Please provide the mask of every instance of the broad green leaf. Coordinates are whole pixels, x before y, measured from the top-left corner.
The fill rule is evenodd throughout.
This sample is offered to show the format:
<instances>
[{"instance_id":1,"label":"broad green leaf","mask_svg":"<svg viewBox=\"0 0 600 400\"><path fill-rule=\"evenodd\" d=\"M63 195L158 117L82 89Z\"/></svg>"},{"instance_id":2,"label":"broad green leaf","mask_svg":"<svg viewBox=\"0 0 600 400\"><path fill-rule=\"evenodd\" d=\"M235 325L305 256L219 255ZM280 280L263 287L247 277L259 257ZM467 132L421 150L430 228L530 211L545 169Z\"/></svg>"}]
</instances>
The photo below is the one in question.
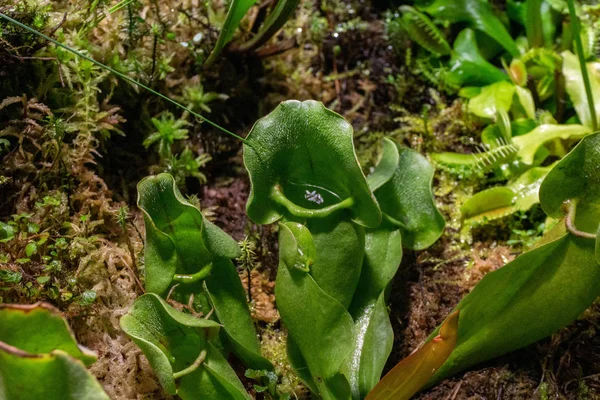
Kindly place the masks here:
<instances>
[{"instance_id":1,"label":"broad green leaf","mask_svg":"<svg viewBox=\"0 0 600 400\"><path fill-rule=\"evenodd\" d=\"M482 223L503 217L519 211L527 211L535 204L539 203L539 189L544 179L553 166L532 168L523 174L513 182L505 186L491 188L480 192L471 197L462 205L461 210L462 216L465 220L465 223Z\"/></svg>"},{"instance_id":2,"label":"broad green leaf","mask_svg":"<svg viewBox=\"0 0 600 400\"><path fill-rule=\"evenodd\" d=\"M560 219L564 214L563 205L568 201L575 202L577 211L575 218L575 224L579 229L589 233L595 233L600 223L600 132L586 137L566 156L555 166L541 186L540 191L540 199L542 207L549 216Z\"/></svg>"},{"instance_id":3,"label":"broad green leaf","mask_svg":"<svg viewBox=\"0 0 600 400\"><path fill-rule=\"evenodd\" d=\"M428 17L413 7L404 5L399 8L402 13L402 24L411 39L430 52L438 56L449 55L452 50L444 36Z\"/></svg>"},{"instance_id":4,"label":"broad green leaf","mask_svg":"<svg viewBox=\"0 0 600 400\"><path fill-rule=\"evenodd\" d=\"M315 282L323 291L336 300L346 308L349 306L360 279L364 253L365 234L364 228L351 222L341 219L338 214L331 217L322 219L310 219L305 223L311 234L316 251L316 256L310 269L310 273Z\"/></svg>"},{"instance_id":5,"label":"broad green leaf","mask_svg":"<svg viewBox=\"0 0 600 400\"><path fill-rule=\"evenodd\" d=\"M541 47L544 45L544 36L541 12L541 8L542 0L526 0L526 13L525 24L527 36L530 48Z\"/></svg>"},{"instance_id":6,"label":"broad green leaf","mask_svg":"<svg viewBox=\"0 0 600 400\"><path fill-rule=\"evenodd\" d=\"M202 279L206 282L206 287L213 307L233 352L248 366L257 369L271 369L271 364L260 355L260 347L246 302L244 291L239 277L230 259L239 255L239 247L233 239L203 217L200 211L184 199L175 184L175 180L167 173L143 179L139 185L139 204L144 212L146 227L145 263L146 267L146 287L149 292L163 294L173 284L180 283L175 292L185 295L203 293Z\"/></svg>"},{"instance_id":7,"label":"broad green leaf","mask_svg":"<svg viewBox=\"0 0 600 400\"><path fill-rule=\"evenodd\" d=\"M310 270L315 256L315 245L307 228L295 222L280 223L280 263L277 276L275 291L278 306L283 324L287 328L289 337L294 343L291 356L292 365L299 373L300 377L310 375L311 379L306 382L322 399L341 400L350 399L350 386L345 376L340 373L342 364L352 351L354 323L351 316L340 303L321 289L306 269Z\"/></svg>"},{"instance_id":8,"label":"broad green leaf","mask_svg":"<svg viewBox=\"0 0 600 400\"><path fill-rule=\"evenodd\" d=\"M485 118L494 119L500 110L507 112L510 110L515 90L515 85L507 81L499 81L487 86L483 87L480 94L470 99L468 105L469 111L478 116Z\"/></svg>"},{"instance_id":9,"label":"broad green leaf","mask_svg":"<svg viewBox=\"0 0 600 400\"><path fill-rule=\"evenodd\" d=\"M206 288L218 319L223 326L224 339L233 351L245 364L253 369L272 369L273 367L270 362L261 356L260 346L248 308L245 293L235 267L229 259L219 258L214 261L214 267L210 275L205 281Z\"/></svg>"},{"instance_id":10,"label":"broad green leaf","mask_svg":"<svg viewBox=\"0 0 600 400\"><path fill-rule=\"evenodd\" d=\"M264 224L275 222L285 214L301 218L321 218L341 209L347 209L356 223L371 227L380 225L381 213L358 163L352 142L353 132L352 126L339 115L325 108L321 103L313 101L287 101L282 103L271 113L256 122L244 144L244 162L249 173L252 186L247 205L247 214L255 223Z\"/></svg>"},{"instance_id":11,"label":"broad green leaf","mask_svg":"<svg viewBox=\"0 0 600 400\"><path fill-rule=\"evenodd\" d=\"M366 177L370 189L374 191L390 180L395 173L400 159L396 144L391 140L386 137L383 141L383 150L381 158L374 171Z\"/></svg>"},{"instance_id":12,"label":"broad green leaf","mask_svg":"<svg viewBox=\"0 0 600 400\"><path fill-rule=\"evenodd\" d=\"M449 358L431 380L431 384L479 363L528 345L549 335L573 321L600 295L600 286L596 284L600 278L600 268L594 256L594 241L564 234L564 226L560 224L548 236L558 238L522 255L503 267L486 275L456 307L460 312L457 344ZM429 339L437 335L435 331Z\"/></svg>"},{"instance_id":13,"label":"broad green leaf","mask_svg":"<svg viewBox=\"0 0 600 400\"><path fill-rule=\"evenodd\" d=\"M514 145L519 149L517 155L523 163L530 165L534 163L536 152L543 146L551 142L558 140L579 139L591 133L590 129L582 125L557 125L545 124L537 127L530 132L526 134L515 137L512 140Z\"/></svg>"},{"instance_id":14,"label":"broad green leaf","mask_svg":"<svg viewBox=\"0 0 600 400\"><path fill-rule=\"evenodd\" d=\"M459 312L455 310L442 325L437 336L397 364L379 383L367 396L365 400L409 400L433 375L448 358L452 352L457 342L457 330L459 322Z\"/></svg>"},{"instance_id":15,"label":"broad green leaf","mask_svg":"<svg viewBox=\"0 0 600 400\"><path fill-rule=\"evenodd\" d=\"M57 400L108 400L109 398L94 377L87 371L86 366L96 361L96 355L83 347L78 346L73 334L58 310L44 302L31 305L0 305L0 398L15 400L36 400L40 399Z\"/></svg>"},{"instance_id":16,"label":"broad green leaf","mask_svg":"<svg viewBox=\"0 0 600 400\"><path fill-rule=\"evenodd\" d=\"M435 205L432 190L432 182L434 174L434 169L427 159L414 150L397 145L399 160L395 173L387 182L375 191L375 195L386 218L399 228L402 233L404 247L418 250L426 248L435 242L441 235L445 226L445 221Z\"/></svg>"},{"instance_id":17,"label":"broad green leaf","mask_svg":"<svg viewBox=\"0 0 600 400\"><path fill-rule=\"evenodd\" d=\"M531 119L531 120L535 120L536 117L535 112L535 105L531 91L529 89L518 86L515 86L516 94L518 98L520 103L525 111L527 117ZM517 135L512 135L515 136Z\"/></svg>"},{"instance_id":18,"label":"broad green leaf","mask_svg":"<svg viewBox=\"0 0 600 400\"><path fill-rule=\"evenodd\" d=\"M510 79L503 72L488 62L481 54L478 48L476 38L473 30L467 28L461 31L454 42L452 56L450 62L450 70L445 78L451 84L458 87L469 86L484 86L492 83Z\"/></svg>"},{"instance_id":19,"label":"broad green leaf","mask_svg":"<svg viewBox=\"0 0 600 400\"><path fill-rule=\"evenodd\" d=\"M349 310L355 322L355 336L353 353L348 363L347 369L354 399L364 398L380 379L383 370L392 348L394 335L387 311L385 292L399 267L402 257L402 243L400 231L384 222L381 227L368 230L365 241L365 257L360 282Z\"/></svg>"},{"instance_id":20,"label":"broad green leaf","mask_svg":"<svg viewBox=\"0 0 600 400\"><path fill-rule=\"evenodd\" d=\"M186 314L176 310L155 294L147 294L138 298L126 315L121 318L120 323L123 330L131 338L147 357L165 391L171 395L178 394L183 399L214 398L250 399L243 386L221 353L208 340L221 326L216 322Z\"/></svg>"},{"instance_id":21,"label":"broad green leaf","mask_svg":"<svg viewBox=\"0 0 600 400\"><path fill-rule=\"evenodd\" d=\"M248 11L256 2L256 0L232 0L224 23L214 48L204 66L208 67L213 64L220 54L223 49L232 38L234 32L239 25L242 19Z\"/></svg>"},{"instance_id":22,"label":"broad green leaf","mask_svg":"<svg viewBox=\"0 0 600 400\"><path fill-rule=\"evenodd\" d=\"M565 80L565 88L572 102L578 117L582 124L591 129L593 125L587 98L581 69L578 57L569 51L564 51L561 55L563 59L563 66L562 70ZM591 89L597 116L600 120L600 80L597 72L599 63L587 63L588 74L590 78Z\"/></svg>"},{"instance_id":23,"label":"broad green leaf","mask_svg":"<svg viewBox=\"0 0 600 400\"><path fill-rule=\"evenodd\" d=\"M253 38L240 46L240 51L246 51L256 49L264 44L283 27L286 22L293 14L300 0L279 0L276 4L272 11L270 12L262 26Z\"/></svg>"},{"instance_id":24,"label":"broad green leaf","mask_svg":"<svg viewBox=\"0 0 600 400\"><path fill-rule=\"evenodd\" d=\"M446 20L452 23L461 22L466 22L472 28L483 32L492 38L514 57L519 56L519 51L513 39L500 20L495 14L489 2L482 0L436 0L427 6L422 8L423 11L437 18Z\"/></svg>"},{"instance_id":25,"label":"broad green leaf","mask_svg":"<svg viewBox=\"0 0 600 400\"><path fill-rule=\"evenodd\" d=\"M177 188L173 177L167 173L145 178L138 184L138 204L143 212L146 229L145 262L146 274L145 284L148 292L163 294L174 282L174 275L190 276L190 283L197 283L192 277L202 271L208 272L214 257L236 258L240 253L236 242L229 236L206 220L198 209L185 200Z\"/></svg>"}]
</instances>

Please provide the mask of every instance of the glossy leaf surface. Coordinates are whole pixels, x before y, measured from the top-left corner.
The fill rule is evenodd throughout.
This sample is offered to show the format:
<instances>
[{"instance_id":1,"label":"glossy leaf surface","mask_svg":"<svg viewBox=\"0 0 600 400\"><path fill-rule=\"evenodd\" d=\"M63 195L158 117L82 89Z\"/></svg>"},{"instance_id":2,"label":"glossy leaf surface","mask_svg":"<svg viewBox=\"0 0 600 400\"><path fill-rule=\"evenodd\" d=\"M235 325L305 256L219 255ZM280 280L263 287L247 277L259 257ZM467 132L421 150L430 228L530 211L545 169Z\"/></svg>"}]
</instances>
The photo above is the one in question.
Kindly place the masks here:
<instances>
[{"instance_id":1,"label":"glossy leaf surface","mask_svg":"<svg viewBox=\"0 0 600 400\"><path fill-rule=\"evenodd\" d=\"M494 13L489 3L484 0L436 0L422 9L422 10L436 17L453 23L460 22L466 22L472 28L483 32L492 38L513 56L517 56L519 52L515 42L500 20Z\"/></svg>"},{"instance_id":2,"label":"glossy leaf surface","mask_svg":"<svg viewBox=\"0 0 600 400\"><path fill-rule=\"evenodd\" d=\"M323 291L317 284L309 272L314 260L318 255L311 235L307 228L295 222L280 223L280 263L277 276L275 292L283 324L288 330L288 334L293 342L290 357L293 366L310 386L324 399L350 399L350 388L347 379L340 371L342 364L352 351L354 322L346 309L336 300Z\"/></svg>"},{"instance_id":3,"label":"glossy leaf surface","mask_svg":"<svg viewBox=\"0 0 600 400\"><path fill-rule=\"evenodd\" d=\"M577 56L568 51L564 51L561 55L563 59L562 70L565 80L565 88L572 102L578 116L582 124L591 129L593 126L591 113L587 98L581 69L579 61ZM590 78L591 91L594 101L597 118L600 118L600 80L597 73L599 63L587 63L588 74Z\"/></svg>"},{"instance_id":4,"label":"glossy leaf surface","mask_svg":"<svg viewBox=\"0 0 600 400\"><path fill-rule=\"evenodd\" d=\"M461 208L462 217L469 223L481 223L503 217L519 211L527 211L535 204L539 203L539 189L544 179L553 166L532 168L523 174L513 182L505 186L491 188L477 193L463 204Z\"/></svg>"},{"instance_id":5,"label":"glossy leaf surface","mask_svg":"<svg viewBox=\"0 0 600 400\"><path fill-rule=\"evenodd\" d=\"M380 379L381 375L392 349L394 334L389 318L385 298L385 291L398 269L402 258L402 239L400 231L389 224L384 222L381 227L367 231L365 243L365 255L360 282L349 310L355 322L355 333L354 348L349 362L348 373L354 399L364 398Z\"/></svg>"},{"instance_id":6,"label":"glossy leaf surface","mask_svg":"<svg viewBox=\"0 0 600 400\"><path fill-rule=\"evenodd\" d=\"M94 377L87 371L86 366L96 361L96 355L88 350L78 345L70 329L58 310L44 302L31 305L0 305L0 399L35 400L42 399L55 400L108 400L109 398Z\"/></svg>"},{"instance_id":7,"label":"glossy leaf surface","mask_svg":"<svg viewBox=\"0 0 600 400\"><path fill-rule=\"evenodd\" d=\"M161 174L143 179L138 186L139 197L138 202L144 214L146 229L145 262L146 270L146 287L148 292L163 294L174 284L179 284L175 292L186 296L203 293L207 290L213 307L226 335L232 351L247 365L255 369L271 369L270 363L260 356L260 347L249 312L244 291L239 277L230 259L238 256L240 251L236 242L224 232L204 218L200 210L185 200L175 185L175 180L169 174ZM192 277L184 280L180 277Z\"/></svg>"},{"instance_id":8,"label":"glossy leaf surface","mask_svg":"<svg viewBox=\"0 0 600 400\"><path fill-rule=\"evenodd\" d=\"M273 112L256 122L244 144L244 162L250 176L252 186L247 205L247 214L255 223L264 224L275 222L285 214L301 218L316 218L329 216L334 211L346 209L350 212L354 221L362 225L375 227L381 222L381 215L378 205L371 193L356 158L352 140L353 130L350 124L337 114L327 109L320 103L313 101L287 101L280 104Z\"/></svg>"},{"instance_id":9,"label":"glossy leaf surface","mask_svg":"<svg viewBox=\"0 0 600 400\"><path fill-rule=\"evenodd\" d=\"M564 234L559 238L522 255L500 269L487 274L465 298L455 308L460 311L457 345L455 349L430 383L434 383L478 363L526 346L551 334L574 320L600 295L600 288L596 283L600 277L600 269L593 252L593 241ZM564 226L560 225L555 229L564 230Z\"/></svg>"},{"instance_id":10,"label":"glossy leaf surface","mask_svg":"<svg viewBox=\"0 0 600 400\"><path fill-rule=\"evenodd\" d=\"M457 340L457 330L459 319L459 314L456 310L442 325L437 336L397 364L380 382L366 398L368 400L409 400L431 377L447 359L455 347Z\"/></svg>"},{"instance_id":11,"label":"glossy leaf surface","mask_svg":"<svg viewBox=\"0 0 600 400\"><path fill-rule=\"evenodd\" d=\"M536 152L543 146L555 140L579 139L591 133L590 129L582 125L559 125L545 124L537 127L529 133L515 137L512 139L515 146L519 149L517 155L523 163L530 165L534 163Z\"/></svg>"},{"instance_id":12,"label":"glossy leaf surface","mask_svg":"<svg viewBox=\"0 0 600 400\"><path fill-rule=\"evenodd\" d=\"M215 398L250 399L236 375L220 352L207 339L219 329L219 324L213 321L195 317L176 310L155 294L147 294L138 298L127 314L120 319L121 327L133 340L144 353L150 362L161 384L168 394L178 394L182 399ZM175 373L188 369L192 364L196 366L180 377L177 384Z\"/></svg>"},{"instance_id":13,"label":"glossy leaf surface","mask_svg":"<svg viewBox=\"0 0 600 400\"><path fill-rule=\"evenodd\" d=\"M234 32L238 27L242 19L249 10L256 2L256 0L232 0L224 23L214 48L205 64L207 67L213 64L220 54L223 49L229 42L232 38Z\"/></svg>"},{"instance_id":14,"label":"glossy leaf surface","mask_svg":"<svg viewBox=\"0 0 600 400\"><path fill-rule=\"evenodd\" d=\"M206 266L211 263L214 257L236 258L239 254L239 248L234 240L204 218L198 209L185 200L177 188L173 177L167 173L145 178L138 184L138 204L143 212L146 229L146 244L145 248L146 286L147 291L159 294L164 294L172 283L175 274L192 274L197 273Z\"/></svg>"},{"instance_id":15,"label":"glossy leaf surface","mask_svg":"<svg viewBox=\"0 0 600 400\"><path fill-rule=\"evenodd\" d=\"M478 116L485 118L494 119L499 111L509 112L515 91L515 85L507 81L500 81L484 87L481 90L480 94L470 99L468 105L470 112Z\"/></svg>"},{"instance_id":16,"label":"glossy leaf surface","mask_svg":"<svg viewBox=\"0 0 600 400\"><path fill-rule=\"evenodd\" d=\"M575 224L578 228L592 234L596 232L600 223L600 132L584 138L567 156L563 158L549 174L540 189L541 205L545 212L552 217L559 218L564 215L563 204L567 201L577 202Z\"/></svg>"},{"instance_id":17,"label":"glossy leaf surface","mask_svg":"<svg viewBox=\"0 0 600 400\"><path fill-rule=\"evenodd\" d=\"M470 86L483 86L504 80L508 80L507 75L487 61L480 53L474 31L467 28L460 32L453 45L453 50L450 62L450 70L447 74L446 78L448 82L457 87Z\"/></svg>"},{"instance_id":18,"label":"glossy leaf surface","mask_svg":"<svg viewBox=\"0 0 600 400\"><path fill-rule=\"evenodd\" d=\"M394 173L389 180L375 191L375 195L386 218L400 229L405 247L418 250L426 248L436 241L441 235L445 226L445 221L435 205L432 190L432 184L434 169L427 159L414 150L396 145L399 160ZM388 160L381 160L384 165L388 165ZM395 158L391 152L387 152L388 156Z\"/></svg>"}]
</instances>

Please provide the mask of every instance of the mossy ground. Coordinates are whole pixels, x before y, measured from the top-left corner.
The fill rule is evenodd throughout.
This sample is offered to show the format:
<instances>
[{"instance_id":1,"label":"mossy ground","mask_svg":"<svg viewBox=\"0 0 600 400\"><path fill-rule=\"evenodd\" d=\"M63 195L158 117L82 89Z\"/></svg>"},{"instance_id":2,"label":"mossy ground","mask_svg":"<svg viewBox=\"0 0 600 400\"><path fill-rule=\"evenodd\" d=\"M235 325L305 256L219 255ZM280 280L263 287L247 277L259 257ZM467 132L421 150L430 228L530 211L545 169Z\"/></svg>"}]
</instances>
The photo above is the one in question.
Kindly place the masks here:
<instances>
[{"instance_id":1,"label":"mossy ground","mask_svg":"<svg viewBox=\"0 0 600 400\"><path fill-rule=\"evenodd\" d=\"M285 361L285 332L280 330L273 289L277 258L276 228L254 226L244 213L249 184L241 159L241 144L149 94L119 80L104 71L13 26L0 21L0 239L10 230L15 239L0 241L0 295L3 302L49 301L65 312L80 342L98 352L100 360L90 368L114 399L170 398L162 392L146 359L118 327L118 319L143 291L143 221L136 207L136 183L149 172L168 171L175 175L183 192L202 203L203 213L236 239L251 245L255 257L239 260L241 279L248 288L246 266L251 268L252 313L257 322L266 353L285 377L282 390L289 390L298 383ZM409 46L390 29L388 5L365 1L304 0L285 28L258 54L225 53L212 69L201 68L215 41L225 12L224 2L134 0L118 11L108 12L114 1L0 1L0 11L42 31L181 102L243 136L257 119L286 99L318 99L348 119L355 128L358 157L367 172L378 157L380 139L387 136L420 151L473 151L481 127L469 118L462 102L433 88L432 75L411 62ZM443 237L429 251L407 252L391 290L390 311L396 335L389 368L419 345L455 304L487 272L499 268L530 243L541 220L535 211L474 229L467 236L461 230L459 204L485 184L479 171L438 171L435 183L436 198L449 224ZM598 306L593 306L577 321L550 338L455 377L416 397L420 399L600 399L600 350ZM161 153L156 144L144 146L144 140L159 129L171 129L176 122L186 133ZM243 25L245 30L259 14L251 14ZM297 389L297 396L307 398L307 393Z\"/></svg>"}]
</instances>

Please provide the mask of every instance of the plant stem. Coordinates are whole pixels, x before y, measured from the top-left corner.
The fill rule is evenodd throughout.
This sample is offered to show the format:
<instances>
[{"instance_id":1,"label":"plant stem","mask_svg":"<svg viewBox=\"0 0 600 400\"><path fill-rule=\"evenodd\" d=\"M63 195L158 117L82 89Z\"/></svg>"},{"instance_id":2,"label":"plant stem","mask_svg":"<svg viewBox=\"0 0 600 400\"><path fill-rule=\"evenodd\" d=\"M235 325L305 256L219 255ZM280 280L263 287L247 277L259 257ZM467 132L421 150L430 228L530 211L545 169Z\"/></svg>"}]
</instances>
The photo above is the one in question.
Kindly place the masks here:
<instances>
[{"instance_id":1,"label":"plant stem","mask_svg":"<svg viewBox=\"0 0 600 400\"><path fill-rule=\"evenodd\" d=\"M112 73L122 79L132 84L142 88L178 107L204 122L225 133L242 141L245 141L245 139L226 129L170 98L160 93L124 74L95 60L92 58L46 35L20 22L13 19L2 13L0 13L0 18L4 19L35 35L36 35L94 64Z\"/></svg>"},{"instance_id":2,"label":"plant stem","mask_svg":"<svg viewBox=\"0 0 600 400\"><path fill-rule=\"evenodd\" d=\"M178 372L174 372L173 374L173 378L176 379L189 374L193 372L202 364L205 359L207 354L206 350L202 350L197 358L192 365Z\"/></svg>"},{"instance_id":3,"label":"plant stem","mask_svg":"<svg viewBox=\"0 0 600 400\"><path fill-rule=\"evenodd\" d=\"M575 236L586 239L596 240L597 236L594 234L586 232L579 230L576 226L575 221L577 202L574 200L567 202L566 207L565 224L567 231Z\"/></svg>"},{"instance_id":4,"label":"plant stem","mask_svg":"<svg viewBox=\"0 0 600 400\"><path fill-rule=\"evenodd\" d=\"M567 0L569 9L574 41L576 46L576 50L579 60L583 80L592 122L592 127L593 131L598 131L598 124L593 96L592 93L590 80L585 60L580 30L579 21L575 11L574 0Z\"/></svg>"}]
</instances>

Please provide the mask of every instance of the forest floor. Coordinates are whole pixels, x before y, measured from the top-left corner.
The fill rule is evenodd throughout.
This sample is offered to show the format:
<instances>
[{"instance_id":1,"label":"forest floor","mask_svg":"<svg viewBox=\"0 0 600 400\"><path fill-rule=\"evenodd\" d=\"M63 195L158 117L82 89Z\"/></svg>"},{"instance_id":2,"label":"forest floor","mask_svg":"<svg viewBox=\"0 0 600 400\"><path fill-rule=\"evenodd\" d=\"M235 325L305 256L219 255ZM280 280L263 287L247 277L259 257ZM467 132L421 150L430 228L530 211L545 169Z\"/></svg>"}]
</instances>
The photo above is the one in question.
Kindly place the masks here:
<instances>
[{"instance_id":1,"label":"forest floor","mask_svg":"<svg viewBox=\"0 0 600 400\"><path fill-rule=\"evenodd\" d=\"M276 226L255 226L244 213L250 184L242 162L241 143L189 118L150 94L142 92L31 37L19 40L11 36L9 45L0 43L0 137L10 138L10 150L0 153L0 221L38 227L23 235L21 243L0 243L0 295L3 302L49 301L65 312L80 342L99 353L99 361L90 368L113 399L166 399L145 357L119 328L118 320L143 290L143 219L136 205L136 183L146 175L160 171L180 171L142 143L152 128L151 118L168 111L187 121L188 137L178 145L212 157L200 168L204 178L183 173L178 181L183 193L198 200L205 215L238 241L250 238L258 255L251 276L252 314L258 325L265 353L289 376L293 375L284 361L285 331L281 330L274 292L277 253ZM388 28L388 5L364 0L346 2L305 0L283 30L259 55L227 52L213 68L203 71L198 61L212 45L218 32L206 22L207 6L195 0L137 1L127 11L139 17L136 29L129 15L89 9L89 2L40 1L16 13L26 23L36 22L27 13L47 15L40 27L55 36L172 97L195 104L220 124L244 137L254 122L285 99L316 99L343 116L353 125L358 156L366 172L376 162L381 138L390 137L425 154L434 151L475 152L474 140L482 129L465 115L464 105L453 96L440 91L408 61ZM389 312L396 337L386 371L414 350L486 273L501 267L534 241L537 233L527 233L542 222L539 208L467 231L461 227L459 204L486 184L476 176L438 169L434 182L435 198L448 224L442 238L427 251L406 251L391 290ZM596 304L575 322L549 338L460 374L414 397L420 399L600 399L600 308ZM48 233L54 246L25 259L25 243L41 233ZM210 103L194 102L189 86L202 93L219 93ZM0 5L2 12L12 11L19 1L3 0ZM222 18L223 5L216 1L212 13ZM239 269L243 284L248 287L247 271ZM77 284L66 283L75 276Z\"/></svg>"}]
</instances>

